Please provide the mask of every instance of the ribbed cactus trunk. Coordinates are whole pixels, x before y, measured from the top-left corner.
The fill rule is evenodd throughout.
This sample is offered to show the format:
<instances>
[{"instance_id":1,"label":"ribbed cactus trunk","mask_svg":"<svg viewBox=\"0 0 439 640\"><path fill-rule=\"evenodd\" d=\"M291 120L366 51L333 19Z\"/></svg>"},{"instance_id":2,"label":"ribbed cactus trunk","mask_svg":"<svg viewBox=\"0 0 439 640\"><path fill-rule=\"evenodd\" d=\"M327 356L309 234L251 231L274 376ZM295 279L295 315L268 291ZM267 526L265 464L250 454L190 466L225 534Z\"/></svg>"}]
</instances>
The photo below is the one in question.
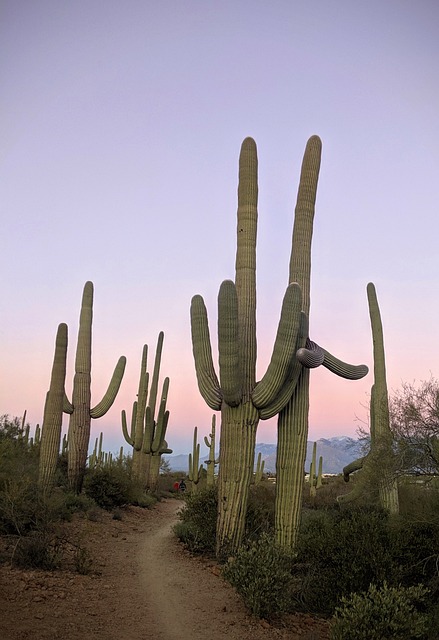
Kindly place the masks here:
<instances>
[{"instance_id":1,"label":"ribbed cactus trunk","mask_svg":"<svg viewBox=\"0 0 439 640\"><path fill-rule=\"evenodd\" d=\"M78 338L75 362L75 374L73 384L72 400L71 404L65 396L64 401L64 411L70 414L68 437L68 478L70 488L77 493L81 492L87 462L91 423L91 419L102 417L111 407L115 399L121 383L125 368L126 360L125 356L120 357L107 390L104 396L99 404L91 409L91 358L92 336L93 300L93 282L87 282L84 287L79 324Z\"/></svg>"},{"instance_id":2,"label":"ribbed cactus trunk","mask_svg":"<svg viewBox=\"0 0 439 640\"><path fill-rule=\"evenodd\" d=\"M214 486L215 482L215 466L217 463L215 456L216 436L216 418L215 413L212 417L211 431L209 440L205 435L204 440L206 446L209 450L209 457L206 462L207 466L207 472L206 483L208 487Z\"/></svg>"},{"instance_id":3,"label":"ribbed cactus trunk","mask_svg":"<svg viewBox=\"0 0 439 640\"><path fill-rule=\"evenodd\" d=\"M390 426L390 419L386 372L384 343L382 322L374 283L368 283L367 292L373 340L374 368L374 383L371 396L371 433L373 440L371 447L371 454L377 459L378 483L379 499L382 507L392 514L399 514L398 486L395 471L395 457L392 448L393 438Z\"/></svg>"},{"instance_id":4,"label":"ribbed cactus trunk","mask_svg":"<svg viewBox=\"0 0 439 640\"><path fill-rule=\"evenodd\" d=\"M193 296L191 310L192 342L199 389L209 407L216 411L221 409L220 463L218 484L217 555L221 557L238 549L244 530L249 487L253 474L254 453L256 432L260 416L272 417L287 403L288 397L283 391L295 356L296 342L300 324L301 292L297 285L289 285L284 297L278 331L271 361L266 373L257 385L255 380L256 360L256 265L257 206L258 193L256 144L248 137L241 147L239 166L237 229L237 246L234 282L227 280L221 284L218 299L218 325L219 381L216 375L213 364L206 307L201 296Z\"/></svg>"},{"instance_id":5,"label":"ribbed cactus trunk","mask_svg":"<svg viewBox=\"0 0 439 640\"><path fill-rule=\"evenodd\" d=\"M65 389L66 365L68 338L68 329L66 324L62 323L58 326L55 345L55 350L49 390L46 397L41 437L39 465L39 477L38 482L40 490L44 492L50 492L54 484L55 473L60 450Z\"/></svg>"},{"instance_id":6,"label":"ribbed cactus trunk","mask_svg":"<svg viewBox=\"0 0 439 640\"><path fill-rule=\"evenodd\" d=\"M300 369L298 381L289 401L278 417L278 438L276 472L275 526L277 544L285 548L294 547L300 523L308 432L309 398L309 369L297 364ZM311 247L316 196L321 157L321 141L316 135L308 139L303 160L294 219L289 275L289 282L297 282L302 289L302 309L308 319L310 307Z\"/></svg>"}]
</instances>

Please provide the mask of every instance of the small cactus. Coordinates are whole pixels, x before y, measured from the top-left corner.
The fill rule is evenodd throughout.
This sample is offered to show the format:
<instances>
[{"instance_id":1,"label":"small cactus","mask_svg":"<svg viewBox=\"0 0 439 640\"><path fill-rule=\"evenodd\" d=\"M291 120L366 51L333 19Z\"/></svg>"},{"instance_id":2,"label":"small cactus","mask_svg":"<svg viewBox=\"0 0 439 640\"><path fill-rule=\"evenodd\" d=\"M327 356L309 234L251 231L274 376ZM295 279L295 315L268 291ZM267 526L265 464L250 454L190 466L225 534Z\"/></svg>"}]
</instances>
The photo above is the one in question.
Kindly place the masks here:
<instances>
[{"instance_id":1,"label":"small cactus","mask_svg":"<svg viewBox=\"0 0 439 640\"><path fill-rule=\"evenodd\" d=\"M207 466L207 472L206 483L209 487L214 485L215 479L215 467L219 462L219 460L215 459L216 432L216 418L215 413L212 417L212 423L211 432L209 436L209 440L205 435L204 440L205 444L209 450L209 459L204 462Z\"/></svg>"},{"instance_id":2,"label":"small cactus","mask_svg":"<svg viewBox=\"0 0 439 640\"><path fill-rule=\"evenodd\" d=\"M201 477L201 471L203 467L199 464L200 450L200 445L197 441L197 427L194 428L193 445L193 449L192 453L189 453L189 464L188 477L192 484L192 492L194 493L197 491L199 482Z\"/></svg>"}]
</instances>

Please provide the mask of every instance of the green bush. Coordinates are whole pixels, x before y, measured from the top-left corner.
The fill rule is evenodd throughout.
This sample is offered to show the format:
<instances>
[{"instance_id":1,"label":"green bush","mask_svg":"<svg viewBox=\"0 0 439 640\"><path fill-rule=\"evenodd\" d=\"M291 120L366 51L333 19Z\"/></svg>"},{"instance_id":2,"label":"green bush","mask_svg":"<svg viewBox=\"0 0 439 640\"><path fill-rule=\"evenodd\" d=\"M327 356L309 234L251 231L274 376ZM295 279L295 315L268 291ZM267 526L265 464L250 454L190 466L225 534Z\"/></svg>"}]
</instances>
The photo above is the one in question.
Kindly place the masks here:
<instances>
[{"instance_id":1,"label":"green bush","mask_svg":"<svg viewBox=\"0 0 439 640\"><path fill-rule=\"evenodd\" d=\"M294 596L300 607L307 611L312 611L330 615L342 596L346 596L352 592L364 590L373 582L380 583L392 576L394 571L387 514L378 509L364 508L343 510L309 511L303 514L302 525L298 540L295 568L298 578L298 588Z\"/></svg>"},{"instance_id":2,"label":"green bush","mask_svg":"<svg viewBox=\"0 0 439 640\"><path fill-rule=\"evenodd\" d=\"M256 540L263 533L274 534L275 498L275 485L269 482L262 481L258 484L250 486L245 527L246 527L245 536L246 540Z\"/></svg>"},{"instance_id":3,"label":"green bush","mask_svg":"<svg viewBox=\"0 0 439 640\"><path fill-rule=\"evenodd\" d=\"M290 605L290 589L292 581L291 567L292 563L291 557L278 547L270 536L263 534L258 541L252 543L247 547L242 547L235 556L223 568L223 577L234 586L246 605L254 615L263 618L269 618L288 610Z\"/></svg>"},{"instance_id":4,"label":"green bush","mask_svg":"<svg viewBox=\"0 0 439 640\"><path fill-rule=\"evenodd\" d=\"M33 531L27 535L18 538L12 558L12 564L20 568L29 569L41 569L50 571L59 568L63 555L63 541L55 534L49 530Z\"/></svg>"},{"instance_id":5,"label":"green bush","mask_svg":"<svg viewBox=\"0 0 439 640\"><path fill-rule=\"evenodd\" d=\"M141 486L130 478L128 471L122 467L116 466L91 469L86 475L84 483L84 493L91 498L101 507L108 510L129 504L136 504L142 498L143 492Z\"/></svg>"},{"instance_id":6,"label":"green bush","mask_svg":"<svg viewBox=\"0 0 439 640\"><path fill-rule=\"evenodd\" d=\"M174 532L177 536L187 547L192 553L214 553L216 542L217 496L217 492L215 488L208 488L193 494L185 494L184 501L184 506L179 513L180 522L174 526Z\"/></svg>"},{"instance_id":7,"label":"green bush","mask_svg":"<svg viewBox=\"0 0 439 640\"><path fill-rule=\"evenodd\" d=\"M427 591L422 585L407 587L390 587L385 583L379 588L371 583L367 592L355 593L341 599L341 605L336 608L331 628L330 635L331 640L388 640L401 640L428 639L428 618L425 612L424 603Z\"/></svg>"}]
</instances>

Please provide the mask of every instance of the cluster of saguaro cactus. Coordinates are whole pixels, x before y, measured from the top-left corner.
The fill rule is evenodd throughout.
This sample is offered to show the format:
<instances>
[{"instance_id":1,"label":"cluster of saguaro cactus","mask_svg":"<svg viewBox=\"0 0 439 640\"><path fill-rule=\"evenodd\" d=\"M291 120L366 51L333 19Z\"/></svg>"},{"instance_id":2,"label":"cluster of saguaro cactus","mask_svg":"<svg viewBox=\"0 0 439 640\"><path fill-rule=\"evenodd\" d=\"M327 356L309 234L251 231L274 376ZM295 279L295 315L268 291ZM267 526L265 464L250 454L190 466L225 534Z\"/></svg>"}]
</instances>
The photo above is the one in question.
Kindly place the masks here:
<instances>
[{"instance_id":1,"label":"cluster of saguaro cactus","mask_svg":"<svg viewBox=\"0 0 439 640\"><path fill-rule=\"evenodd\" d=\"M311 498L315 497L317 489L319 489L322 485L322 479L323 459L322 455L319 458L318 471L317 468L317 444L315 441L313 445L313 450L311 463L309 477L310 490L310 494Z\"/></svg>"},{"instance_id":2,"label":"cluster of saguaro cactus","mask_svg":"<svg viewBox=\"0 0 439 640\"><path fill-rule=\"evenodd\" d=\"M256 383L256 244L257 222L257 161L256 144L248 137L242 144L239 163L237 245L235 275L235 282L227 280L221 284L218 299L218 329L219 379L214 369L206 307L200 294L193 297L191 307L191 320L193 351L199 391L208 405L215 411L221 410L220 461L218 488L217 554L221 555L239 547L244 530L246 506L248 499L248 488L253 475L254 454L256 433L261 411L274 415L288 400L288 396L284 397L284 387L297 347L302 302L300 287L296 284L289 285L285 294L272 358L266 373L260 382Z\"/></svg>"},{"instance_id":3,"label":"cluster of saguaro cactus","mask_svg":"<svg viewBox=\"0 0 439 640\"><path fill-rule=\"evenodd\" d=\"M95 406L91 407L91 356L92 334L93 298L93 283L89 281L84 286L81 309L75 363L75 371L71 403L64 395L64 412L70 414L68 434L69 445L68 450L68 476L70 488L78 493L81 491L87 461L91 424L91 419L103 417L111 407L115 399L121 383L126 363L126 358L121 356L116 366L108 388L102 400Z\"/></svg>"},{"instance_id":4,"label":"cluster of saguaro cactus","mask_svg":"<svg viewBox=\"0 0 439 640\"><path fill-rule=\"evenodd\" d=\"M111 452L104 452L102 447L103 443L103 432L96 438L93 451L88 458L88 465L89 469L94 469L98 468L111 467L114 463L121 465L123 461L123 446L120 447L119 456L115 459Z\"/></svg>"},{"instance_id":5,"label":"cluster of saguaro cactus","mask_svg":"<svg viewBox=\"0 0 439 640\"><path fill-rule=\"evenodd\" d=\"M148 348L145 344L143 348L137 400L133 404L130 434L127 426L126 413L122 410L122 428L125 439L133 448L133 472L135 477L142 481L145 486L153 491L156 489L162 454L169 454L173 452L168 447L165 437L169 418L169 412L166 407L169 385L169 377L165 378L159 402L159 408L156 416L156 410L161 358L164 337L164 333L160 331L158 339L151 385L149 389L149 374L147 370L147 358Z\"/></svg>"},{"instance_id":6,"label":"cluster of saguaro cactus","mask_svg":"<svg viewBox=\"0 0 439 640\"><path fill-rule=\"evenodd\" d=\"M198 385L203 398L212 409L221 410L222 424L220 445L219 504L217 531L217 555L239 547L243 532L249 485L253 470L255 439L259 419L267 419L279 414L278 427L277 485L276 504L276 534L278 543L284 546L293 546L299 523L308 428L309 384L309 368L322 364L340 376L355 379L367 374L367 367L346 365L311 341L308 336L310 273L310 255L315 199L320 162L321 144L317 135L308 140L303 163L295 215L288 287L284 297L278 331L269 367L259 383L255 378L256 354L256 286L255 282L257 210L257 155L255 142L248 137L242 145L239 166L237 243L235 282L223 281L218 298L218 326L219 380L214 369L206 310L202 296L193 296L191 308L192 342Z\"/></svg>"},{"instance_id":7,"label":"cluster of saguaro cactus","mask_svg":"<svg viewBox=\"0 0 439 640\"><path fill-rule=\"evenodd\" d=\"M193 446L192 453L189 453L188 462L188 479L190 480L192 487L192 493L195 493L198 489L198 485L201 478L201 473L204 466L199 462L200 456L200 445L197 438L197 427L194 427Z\"/></svg>"},{"instance_id":8,"label":"cluster of saguaro cactus","mask_svg":"<svg viewBox=\"0 0 439 640\"><path fill-rule=\"evenodd\" d=\"M350 474L361 469L361 474L353 491L339 498L340 502L352 501L361 496L373 495L375 488L378 493L378 499L381 506L390 513L395 514L399 512L398 486L394 468L395 456L392 448L393 438L390 426L390 421L382 321L375 287L373 283L367 283L367 293L372 332L374 364L374 382L371 389L370 410L370 449L367 455L347 465L343 470L345 480L349 481Z\"/></svg>"},{"instance_id":9,"label":"cluster of saguaro cactus","mask_svg":"<svg viewBox=\"0 0 439 640\"><path fill-rule=\"evenodd\" d=\"M213 413L212 420L211 431L208 438L207 436L204 436L204 442L209 451L209 458L204 462L207 466L207 470L206 483L208 487L213 486L215 482L215 466L219 463L219 459L216 459L215 455L216 437L216 417Z\"/></svg>"}]
</instances>

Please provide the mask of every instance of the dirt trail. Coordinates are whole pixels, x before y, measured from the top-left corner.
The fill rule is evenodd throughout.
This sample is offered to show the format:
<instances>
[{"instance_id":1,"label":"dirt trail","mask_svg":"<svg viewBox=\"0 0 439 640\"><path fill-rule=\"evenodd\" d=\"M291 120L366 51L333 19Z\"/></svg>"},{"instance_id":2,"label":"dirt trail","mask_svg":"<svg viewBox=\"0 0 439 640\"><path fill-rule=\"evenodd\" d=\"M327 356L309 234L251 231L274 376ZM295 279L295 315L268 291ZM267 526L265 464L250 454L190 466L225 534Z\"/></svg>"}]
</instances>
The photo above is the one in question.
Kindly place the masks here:
<instances>
[{"instance_id":1,"label":"dirt trail","mask_svg":"<svg viewBox=\"0 0 439 640\"><path fill-rule=\"evenodd\" d=\"M88 576L64 570L52 572L16 570L6 565L0 566L0 640L205 640L207 636L215 640L277 640L282 639L327 640L326 624L304 616L290 616L284 628L277 628L252 618L231 586L222 580L215 563L194 559L185 551L172 533L172 525L176 522L181 503L169 499L160 503L152 510L129 508L120 520L115 520L106 512L100 514L97 521L77 520L67 525L73 538L81 541L93 557L92 571Z\"/></svg>"}]
</instances>

